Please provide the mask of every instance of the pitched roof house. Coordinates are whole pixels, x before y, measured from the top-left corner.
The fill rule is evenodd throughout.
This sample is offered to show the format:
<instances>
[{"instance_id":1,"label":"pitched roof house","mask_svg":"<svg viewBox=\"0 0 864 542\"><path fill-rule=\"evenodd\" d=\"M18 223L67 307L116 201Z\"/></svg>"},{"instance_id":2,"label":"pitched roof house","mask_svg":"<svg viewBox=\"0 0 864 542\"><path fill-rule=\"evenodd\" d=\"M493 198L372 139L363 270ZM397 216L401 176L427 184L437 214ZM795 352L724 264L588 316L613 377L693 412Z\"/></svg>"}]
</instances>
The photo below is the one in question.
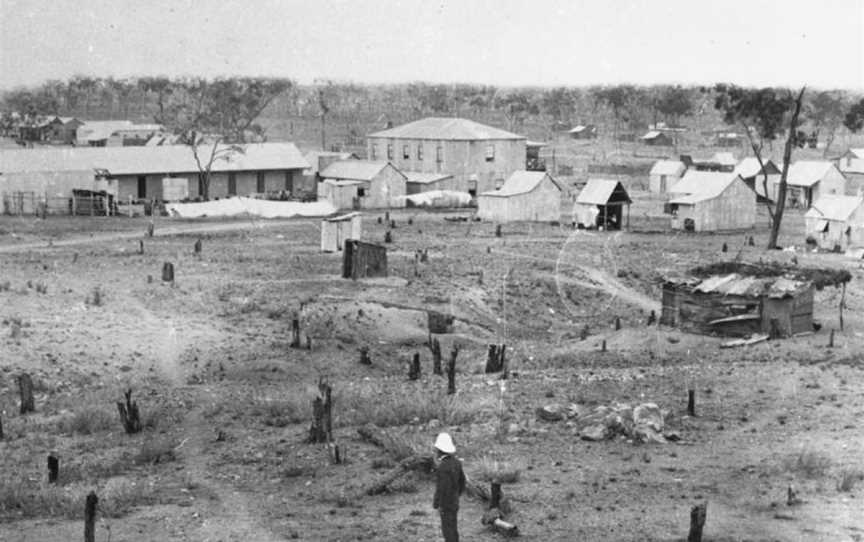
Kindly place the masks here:
<instances>
[{"instance_id":1,"label":"pitched roof house","mask_svg":"<svg viewBox=\"0 0 864 542\"><path fill-rule=\"evenodd\" d=\"M629 206L632 202L626 190L619 181L614 180L591 178L582 189L576 199L573 210L574 224L587 228L602 228L606 230L619 230L626 224L629 228ZM625 218L623 210L624 205L628 206L627 214Z\"/></svg>"},{"instance_id":2,"label":"pitched roof house","mask_svg":"<svg viewBox=\"0 0 864 542\"><path fill-rule=\"evenodd\" d=\"M710 172L689 170L679 182L670 189L671 198L665 207L672 216L672 228L695 232L731 230L753 228L756 220L756 196L739 175L728 172Z\"/></svg>"},{"instance_id":3,"label":"pitched roof house","mask_svg":"<svg viewBox=\"0 0 864 542\"><path fill-rule=\"evenodd\" d=\"M327 199L338 209L364 209L401 207L405 205L403 197L406 193L406 176L389 162L358 160L345 160L332 163L319 173L322 180L318 185L319 199Z\"/></svg>"},{"instance_id":4,"label":"pitched roof house","mask_svg":"<svg viewBox=\"0 0 864 542\"><path fill-rule=\"evenodd\" d=\"M666 193L670 187L679 181L684 174L687 168L681 161L675 160L658 160L652 167L649 173L649 191L653 193Z\"/></svg>"},{"instance_id":5,"label":"pitched roof house","mask_svg":"<svg viewBox=\"0 0 864 542\"><path fill-rule=\"evenodd\" d=\"M560 221L560 211L562 187L548 172L515 171L498 190L483 192L477 196L478 209L477 216L482 219L500 222L525 221Z\"/></svg>"},{"instance_id":6,"label":"pitched roof house","mask_svg":"<svg viewBox=\"0 0 864 542\"><path fill-rule=\"evenodd\" d=\"M828 250L845 250L851 247L864 245L864 197L860 196L832 195L822 195L804 215L805 219L806 236L809 243L814 243L820 248Z\"/></svg>"}]
</instances>

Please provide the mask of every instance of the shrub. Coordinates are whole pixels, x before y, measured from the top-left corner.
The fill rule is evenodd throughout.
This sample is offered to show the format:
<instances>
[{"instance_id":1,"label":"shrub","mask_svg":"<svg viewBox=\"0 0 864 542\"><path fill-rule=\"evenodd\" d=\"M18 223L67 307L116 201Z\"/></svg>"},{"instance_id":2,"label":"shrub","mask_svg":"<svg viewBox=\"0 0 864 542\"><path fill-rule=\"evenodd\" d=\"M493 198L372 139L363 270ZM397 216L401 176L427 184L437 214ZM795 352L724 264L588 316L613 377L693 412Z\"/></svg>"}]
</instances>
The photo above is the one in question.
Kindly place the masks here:
<instances>
[{"instance_id":1,"label":"shrub","mask_svg":"<svg viewBox=\"0 0 864 542\"><path fill-rule=\"evenodd\" d=\"M103 294L99 286L95 286L85 300L85 304L95 306L101 306L103 302Z\"/></svg>"},{"instance_id":2,"label":"shrub","mask_svg":"<svg viewBox=\"0 0 864 542\"><path fill-rule=\"evenodd\" d=\"M521 469L517 466L508 462L499 461L484 455L478 463L478 478L486 482L505 484L518 482L521 474Z\"/></svg>"},{"instance_id":3,"label":"shrub","mask_svg":"<svg viewBox=\"0 0 864 542\"><path fill-rule=\"evenodd\" d=\"M798 474L810 479L820 478L826 475L831 465L831 458L822 452L809 450L802 450L800 453L789 456L784 460L784 466L785 470Z\"/></svg>"},{"instance_id":4,"label":"shrub","mask_svg":"<svg viewBox=\"0 0 864 542\"><path fill-rule=\"evenodd\" d=\"M147 464L152 465L173 461L177 458L175 450L177 445L173 439L167 438L154 438L152 439L147 439L143 442L139 451L135 458L135 463L141 465Z\"/></svg>"},{"instance_id":5,"label":"shrub","mask_svg":"<svg viewBox=\"0 0 864 542\"><path fill-rule=\"evenodd\" d=\"M119 420L114 413L109 411L107 408L93 405L85 407L75 412L60 419L58 423L58 428L60 432L67 434L74 434L89 435L111 430L116 427L119 427Z\"/></svg>"},{"instance_id":6,"label":"shrub","mask_svg":"<svg viewBox=\"0 0 864 542\"><path fill-rule=\"evenodd\" d=\"M852 491L857 482L864 480L864 471L858 468L851 467L840 470L839 479L837 483L837 490L841 492L848 492Z\"/></svg>"},{"instance_id":7,"label":"shrub","mask_svg":"<svg viewBox=\"0 0 864 542\"><path fill-rule=\"evenodd\" d=\"M289 398L279 399L260 398L255 400L252 406L251 413L253 416L263 418L262 423L268 426L275 427L284 427L288 425L300 423L311 419L311 402L307 401L304 403L299 397L295 398L287 397Z\"/></svg>"},{"instance_id":8,"label":"shrub","mask_svg":"<svg viewBox=\"0 0 864 542\"><path fill-rule=\"evenodd\" d=\"M182 410L168 404L162 403L148 406L146 410L139 404L139 410L142 410L142 427L149 430L165 430L183 421L184 414Z\"/></svg>"},{"instance_id":9,"label":"shrub","mask_svg":"<svg viewBox=\"0 0 864 542\"><path fill-rule=\"evenodd\" d=\"M411 423L426 423L435 418L444 426L472 423L485 410L490 409L493 405L491 398L473 396L445 395L441 391L422 388L406 389L388 393L371 387L356 387L334 392L334 425L340 426L372 424L382 427L405 425Z\"/></svg>"},{"instance_id":10,"label":"shrub","mask_svg":"<svg viewBox=\"0 0 864 542\"><path fill-rule=\"evenodd\" d=\"M78 483L66 486L48 485L30 480L25 474L0 477L0 517L13 514L25 517L64 517L70 519L80 519L83 513L86 495L93 489L99 497L99 508L102 515L113 518L121 517L136 507L154 504L156 500L154 490L147 484L138 484L133 481L117 478L107 480L104 485L94 488L92 484Z\"/></svg>"}]
</instances>

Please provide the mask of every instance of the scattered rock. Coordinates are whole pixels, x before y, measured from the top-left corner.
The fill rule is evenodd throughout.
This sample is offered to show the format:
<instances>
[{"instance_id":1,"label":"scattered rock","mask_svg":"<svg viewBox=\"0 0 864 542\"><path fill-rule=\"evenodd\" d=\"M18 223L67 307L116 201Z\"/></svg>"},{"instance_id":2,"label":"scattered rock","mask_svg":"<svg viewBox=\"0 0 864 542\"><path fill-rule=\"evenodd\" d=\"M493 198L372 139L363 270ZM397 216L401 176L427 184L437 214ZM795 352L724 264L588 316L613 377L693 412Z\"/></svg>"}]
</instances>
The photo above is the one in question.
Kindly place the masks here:
<instances>
[{"instance_id":1,"label":"scattered rock","mask_svg":"<svg viewBox=\"0 0 864 542\"><path fill-rule=\"evenodd\" d=\"M545 421L554 422L560 421L564 419L564 413L562 407L556 404L549 404L551 405L546 405L537 409L537 417Z\"/></svg>"},{"instance_id":2,"label":"scattered rock","mask_svg":"<svg viewBox=\"0 0 864 542\"><path fill-rule=\"evenodd\" d=\"M608 436L607 426L601 424L595 424L584 428L580 431L580 435L583 440L592 441L598 441L605 440Z\"/></svg>"}]
</instances>

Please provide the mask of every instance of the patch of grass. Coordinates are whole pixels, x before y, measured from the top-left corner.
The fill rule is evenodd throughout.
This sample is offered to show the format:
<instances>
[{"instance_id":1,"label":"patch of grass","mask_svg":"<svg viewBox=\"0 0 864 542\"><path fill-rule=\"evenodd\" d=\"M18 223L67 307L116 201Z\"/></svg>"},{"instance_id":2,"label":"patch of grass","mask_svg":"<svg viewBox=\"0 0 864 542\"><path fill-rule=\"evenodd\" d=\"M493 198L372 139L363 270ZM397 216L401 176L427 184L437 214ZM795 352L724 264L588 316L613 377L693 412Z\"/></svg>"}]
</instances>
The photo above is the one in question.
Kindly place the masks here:
<instances>
[{"instance_id":1,"label":"patch of grass","mask_svg":"<svg viewBox=\"0 0 864 542\"><path fill-rule=\"evenodd\" d=\"M164 431L182 422L184 417L184 411L177 407L162 403L158 403L147 406L139 404L139 408L142 412L142 428L153 431L157 430Z\"/></svg>"},{"instance_id":2,"label":"patch of grass","mask_svg":"<svg viewBox=\"0 0 864 542\"><path fill-rule=\"evenodd\" d=\"M369 423L382 427L398 426L413 423L423 424L435 419L445 426L468 424L472 423L485 412L494 408L494 398L480 396L446 395L440 391L420 388L406 389L393 393L384 393L379 389L370 386L352 388L334 391L334 425L339 426L363 425Z\"/></svg>"},{"instance_id":3,"label":"patch of grass","mask_svg":"<svg viewBox=\"0 0 864 542\"><path fill-rule=\"evenodd\" d=\"M298 397L287 397L279 399L264 398L255 400L250 411L253 417L261 418L264 425L275 427L282 427L311 420L311 403L308 401L303 401Z\"/></svg>"},{"instance_id":4,"label":"patch of grass","mask_svg":"<svg viewBox=\"0 0 864 542\"><path fill-rule=\"evenodd\" d=\"M815 479L824 477L827 473L830 467L832 462L829 456L823 452L811 450L803 450L799 453L788 456L784 459L783 466L786 471L791 472L809 479Z\"/></svg>"},{"instance_id":5,"label":"patch of grass","mask_svg":"<svg viewBox=\"0 0 864 542\"><path fill-rule=\"evenodd\" d=\"M176 450L177 443L172 438L155 438L145 440L142 444L140 449L134 460L136 464L143 465L152 465L174 461L176 458Z\"/></svg>"},{"instance_id":6,"label":"patch of grass","mask_svg":"<svg viewBox=\"0 0 864 542\"><path fill-rule=\"evenodd\" d=\"M64 517L70 519L80 519L83 514L86 495L91 491L95 491L99 498L100 515L113 518L122 517L136 507L154 504L156 500L154 492L149 484L136 482L120 478L112 478L95 487L90 483L76 483L64 486L47 485L40 481L35 481L22 474L0 477L0 517Z\"/></svg>"},{"instance_id":7,"label":"patch of grass","mask_svg":"<svg viewBox=\"0 0 864 542\"><path fill-rule=\"evenodd\" d=\"M848 467L840 470L837 485L837 490L841 492L851 492L857 483L864 480L864 470L854 467Z\"/></svg>"},{"instance_id":8,"label":"patch of grass","mask_svg":"<svg viewBox=\"0 0 864 542\"><path fill-rule=\"evenodd\" d=\"M58 421L58 429L61 433L87 435L109 431L120 427L119 417L105 407L91 405L78 410L71 414L63 417Z\"/></svg>"},{"instance_id":9,"label":"patch of grass","mask_svg":"<svg viewBox=\"0 0 864 542\"><path fill-rule=\"evenodd\" d=\"M477 464L478 474L478 478L486 482L490 483L509 484L518 482L520 478L521 470L517 465L504 461L499 461L487 456L483 456Z\"/></svg>"}]
</instances>

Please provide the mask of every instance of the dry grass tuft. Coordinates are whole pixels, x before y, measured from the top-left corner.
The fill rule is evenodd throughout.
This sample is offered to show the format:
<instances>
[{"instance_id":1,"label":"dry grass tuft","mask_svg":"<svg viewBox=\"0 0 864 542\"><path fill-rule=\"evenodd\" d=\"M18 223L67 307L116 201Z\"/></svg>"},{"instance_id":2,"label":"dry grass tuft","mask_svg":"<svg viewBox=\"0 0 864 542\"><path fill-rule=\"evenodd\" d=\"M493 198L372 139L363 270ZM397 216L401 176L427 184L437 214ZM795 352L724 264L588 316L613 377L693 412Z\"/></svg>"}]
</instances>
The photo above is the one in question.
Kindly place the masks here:
<instances>
[{"instance_id":1,"label":"dry grass tuft","mask_svg":"<svg viewBox=\"0 0 864 542\"><path fill-rule=\"evenodd\" d=\"M837 485L837 490L841 492L851 492L859 481L864 480L864 470L853 467L848 467L840 470Z\"/></svg>"},{"instance_id":2,"label":"dry grass tuft","mask_svg":"<svg viewBox=\"0 0 864 542\"><path fill-rule=\"evenodd\" d=\"M72 435L72 434L89 435L97 433L106 432L119 427L119 420L114 413L103 407L92 405L83 408L61 418L58 422L58 430L62 433Z\"/></svg>"},{"instance_id":3,"label":"dry grass tuft","mask_svg":"<svg viewBox=\"0 0 864 542\"><path fill-rule=\"evenodd\" d=\"M385 393L371 386L362 386L334 391L334 425L339 426L363 425L369 423L382 427L400 426L415 423L423 424L435 419L445 426L461 425L472 423L485 412L491 412L494 408L494 399L475 395L446 395L439 391L420 388L407 388L395 393Z\"/></svg>"},{"instance_id":4,"label":"dry grass tuft","mask_svg":"<svg viewBox=\"0 0 864 542\"><path fill-rule=\"evenodd\" d=\"M823 478L827 473L832 462L829 456L823 452L810 450L802 450L800 453L787 456L783 462L783 466L786 471L794 473L809 479Z\"/></svg>"},{"instance_id":5,"label":"dry grass tuft","mask_svg":"<svg viewBox=\"0 0 864 542\"><path fill-rule=\"evenodd\" d=\"M113 518L122 517L136 507L154 504L156 500L153 490L148 484L136 482L121 478L112 478L96 487L89 483L76 483L64 486L48 485L41 481L34 481L22 474L0 477L0 517L64 517L70 519L81 519L84 510L85 496L94 489L99 497L100 515Z\"/></svg>"},{"instance_id":6,"label":"dry grass tuft","mask_svg":"<svg viewBox=\"0 0 864 542\"><path fill-rule=\"evenodd\" d=\"M171 438L155 438L148 439L143 442L139 451L135 458L135 463L141 465L152 465L174 461L176 458L176 451L177 443Z\"/></svg>"},{"instance_id":7,"label":"dry grass tuft","mask_svg":"<svg viewBox=\"0 0 864 542\"><path fill-rule=\"evenodd\" d=\"M302 397L292 396L277 399L267 398L259 398L254 401L250 410L252 416L262 419L262 424L273 427L283 427L294 424L310 421L312 416L310 401L303 401Z\"/></svg>"}]
</instances>

